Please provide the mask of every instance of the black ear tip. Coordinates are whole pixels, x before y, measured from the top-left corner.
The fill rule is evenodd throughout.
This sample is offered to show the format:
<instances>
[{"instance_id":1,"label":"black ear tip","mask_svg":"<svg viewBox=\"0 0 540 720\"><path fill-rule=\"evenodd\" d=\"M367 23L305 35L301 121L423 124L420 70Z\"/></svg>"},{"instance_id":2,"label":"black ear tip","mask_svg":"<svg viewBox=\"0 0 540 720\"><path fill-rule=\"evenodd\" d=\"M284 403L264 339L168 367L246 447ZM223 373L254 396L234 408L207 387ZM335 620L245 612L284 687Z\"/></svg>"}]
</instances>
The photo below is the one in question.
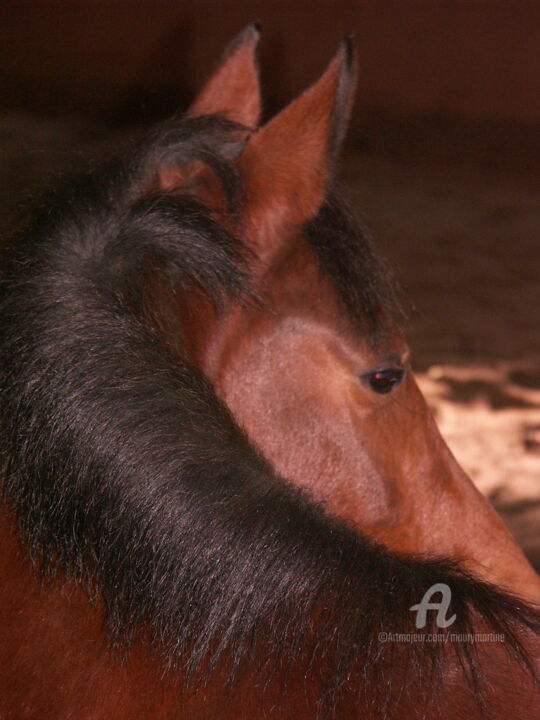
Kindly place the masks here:
<instances>
[{"instance_id":1,"label":"black ear tip","mask_svg":"<svg viewBox=\"0 0 540 720\"><path fill-rule=\"evenodd\" d=\"M339 52L343 55L345 67L349 70L353 70L356 60L356 51L354 39L354 35L349 35L342 40L339 46Z\"/></svg>"},{"instance_id":2,"label":"black ear tip","mask_svg":"<svg viewBox=\"0 0 540 720\"><path fill-rule=\"evenodd\" d=\"M255 46L258 42L261 32L261 25L257 20L248 25L234 37L227 47L225 53L226 56L237 50L238 48L247 44Z\"/></svg>"},{"instance_id":3,"label":"black ear tip","mask_svg":"<svg viewBox=\"0 0 540 720\"><path fill-rule=\"evenodd\" d=\"M251 42L255 43L259 40L261 33L261 23L258 21L254 21L249 24L241 31L237 37L237 41L240 43L247 42L251 41Z\"/></svg>"}]
</instances>

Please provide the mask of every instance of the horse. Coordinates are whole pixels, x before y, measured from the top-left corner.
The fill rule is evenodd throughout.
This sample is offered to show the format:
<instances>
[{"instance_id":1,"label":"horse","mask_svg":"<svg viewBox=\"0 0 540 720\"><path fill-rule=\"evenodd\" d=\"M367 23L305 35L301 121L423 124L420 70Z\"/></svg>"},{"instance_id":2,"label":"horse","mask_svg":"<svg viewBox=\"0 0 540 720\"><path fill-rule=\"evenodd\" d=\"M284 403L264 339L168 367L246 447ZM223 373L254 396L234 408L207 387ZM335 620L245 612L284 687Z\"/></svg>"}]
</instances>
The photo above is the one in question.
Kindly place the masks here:
<instances>
[{"instance_id":1,"label":"horse","mask_svg":"<svg viewBox=\"0 0 540 720\"><path fill-rule=\"evenodd\" d=\"M336 191L336 163L353 103L356 69L352 40L344 40L320 79L262 126L256 47L260 29L251 24L229 45L220 64L184 116L162 122L122 150L63 179L44 192L4 248L0 290L0 453L2 466L0 648L0 717L4 720L311 720L540 719L535 673L540 644L539 579L491 507L461 469L442 440L412 374L393 281L375 246ZM428 601L449 592L448 605Z\"/></svg>"}]
</instances>

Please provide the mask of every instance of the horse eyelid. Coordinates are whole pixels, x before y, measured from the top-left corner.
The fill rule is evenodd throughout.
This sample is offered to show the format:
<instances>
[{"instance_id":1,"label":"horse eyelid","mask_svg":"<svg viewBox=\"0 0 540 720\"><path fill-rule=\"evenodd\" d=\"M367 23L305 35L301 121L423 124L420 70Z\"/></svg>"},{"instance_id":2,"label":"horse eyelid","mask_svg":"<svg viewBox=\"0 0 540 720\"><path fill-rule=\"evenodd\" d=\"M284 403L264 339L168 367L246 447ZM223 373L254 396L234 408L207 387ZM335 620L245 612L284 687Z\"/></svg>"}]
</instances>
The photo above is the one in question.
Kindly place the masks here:
<instances>
[{"instance_id":1,"label":"horse eyelid","mask_svg":"<svg viewBox=\"0 0 540 720\"><path fill-rule=\"evenodd\" d=\"M399 366L383 367L360 375L360 378L365 385L378 394L389 394L398 387L402 382L408 368L401 365Z\"/></svg>"}]
</instances>

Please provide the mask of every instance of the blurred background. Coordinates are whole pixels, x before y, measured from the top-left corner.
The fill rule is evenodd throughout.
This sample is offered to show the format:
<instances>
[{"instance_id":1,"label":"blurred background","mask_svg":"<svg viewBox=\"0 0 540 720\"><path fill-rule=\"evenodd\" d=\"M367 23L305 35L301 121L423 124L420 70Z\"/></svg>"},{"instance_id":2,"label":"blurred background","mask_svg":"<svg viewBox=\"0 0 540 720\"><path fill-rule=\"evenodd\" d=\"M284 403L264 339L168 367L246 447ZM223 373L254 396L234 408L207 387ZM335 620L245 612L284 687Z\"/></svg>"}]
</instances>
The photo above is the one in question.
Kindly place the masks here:
<instances>
[{"instance_id":1,"label":"blurred background","mask_svg":"<svg viewBox=\"0 0 540 720\"><path fill-rule=\"evenodd\" d=\"M184 107L214 67L227 41L253 19L262 21L261 65L268 117L318 76L344 35L355 34L360 63L359 94L343 162L343 181L349 197L369 225L395 269L409 307L408 334L421 385L456 456L501 513L534 564L540 571L540 3L533 0L50 0L2 0L0 14L0 232L9 231L19 203L52 173L73 162L78 153L109 146L132 130Z\"/></svg>"}]
</instances>

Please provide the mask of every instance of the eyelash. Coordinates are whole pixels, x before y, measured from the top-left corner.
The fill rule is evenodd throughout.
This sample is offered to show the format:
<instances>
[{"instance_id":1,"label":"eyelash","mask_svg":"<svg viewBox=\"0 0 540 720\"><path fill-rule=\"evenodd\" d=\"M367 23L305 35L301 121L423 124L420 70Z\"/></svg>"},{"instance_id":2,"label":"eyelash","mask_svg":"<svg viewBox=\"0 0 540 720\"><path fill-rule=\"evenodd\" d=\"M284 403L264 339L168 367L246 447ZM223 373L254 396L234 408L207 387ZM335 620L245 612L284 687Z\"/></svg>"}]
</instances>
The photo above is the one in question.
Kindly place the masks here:
<instances>
[{"instance_id":1,"label":"eyelash","mask_svg":"<svg viewBox=\"0 0 540 720\"><path fill-rule=\"evenodd\" d=\"M363 381L375 392L378 394L388 394L399 386L402 381L406 371L402 368L384 368L361 376Z\"/></svg>"}]
</instances>

